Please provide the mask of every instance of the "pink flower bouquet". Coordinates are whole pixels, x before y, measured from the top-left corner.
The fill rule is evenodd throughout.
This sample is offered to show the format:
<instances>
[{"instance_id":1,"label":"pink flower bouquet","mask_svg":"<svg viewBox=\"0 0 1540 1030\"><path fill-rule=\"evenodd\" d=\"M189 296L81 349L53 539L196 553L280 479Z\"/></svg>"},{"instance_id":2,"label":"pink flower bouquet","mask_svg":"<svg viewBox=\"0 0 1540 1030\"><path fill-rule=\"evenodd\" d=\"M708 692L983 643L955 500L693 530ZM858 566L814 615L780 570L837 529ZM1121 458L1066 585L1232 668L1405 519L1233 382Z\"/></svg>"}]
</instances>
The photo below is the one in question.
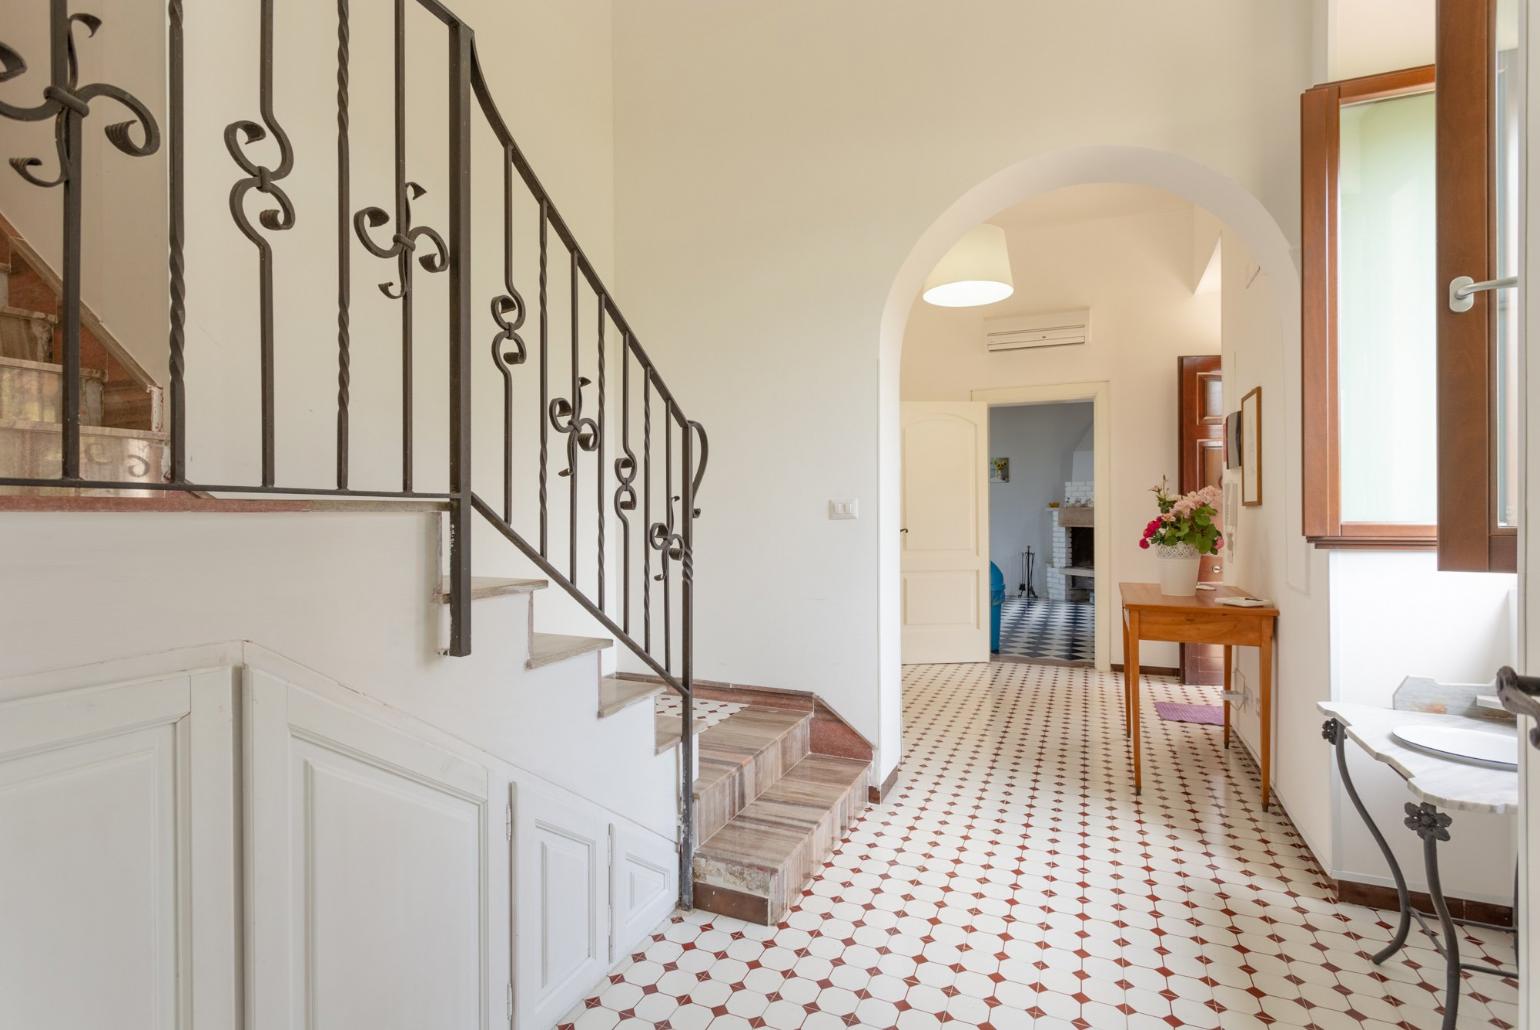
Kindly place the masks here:
<instances>
[{"instance_id":1,"label":"pink flower bouquet","mask_svg":"<svg viewBox=\"0 0 1540 1030\"><path fill-rule=\"evenodd\" d=\"M1176 548L1190 547L1199 555L1216 555L1225 543L1214 521L1222 495L1219 489L1211 486L1179 496L1170 494L1164 478L1161 485L1151 488L1156 497L1159 513L1144 529L1139 545L1143 550L1152 546Z\"/></svg>"}]
</instances>

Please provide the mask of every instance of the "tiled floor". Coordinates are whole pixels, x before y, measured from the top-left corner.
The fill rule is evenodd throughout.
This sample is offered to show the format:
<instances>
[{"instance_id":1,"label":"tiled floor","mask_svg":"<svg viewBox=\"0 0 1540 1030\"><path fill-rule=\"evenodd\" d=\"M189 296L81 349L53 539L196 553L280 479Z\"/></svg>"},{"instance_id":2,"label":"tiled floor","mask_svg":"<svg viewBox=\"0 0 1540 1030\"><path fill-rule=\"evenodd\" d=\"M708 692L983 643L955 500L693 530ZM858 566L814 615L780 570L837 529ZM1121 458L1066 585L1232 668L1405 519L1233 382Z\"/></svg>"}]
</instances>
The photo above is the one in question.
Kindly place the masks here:
<instances>
[{"instance_id":1,"label":"tiled floor","mask_svg":"<svg viewBox=\"0 0 1540 1030\"><path fill-rule=\"evenodd\" d=\"M1094 659L1094 606L1089 602L1080 602L1006 597L1002 604L1000 655L1091 663Z\"/></svg>"},{"instance_id":2,"label":"tiled floor","mask_svg":"<svg viewBox=\"0 0 1540 1030\"><path fill-rule=\"evenodd\" d=\"M718 724L747 706L739 703L696 698L693 704L694 724L697 732ZM670 689L658 694L655 700L655 711L657 716L678 720L682 711L680 697ZM677 737L678 730L676 725L674 733Z\"/></svg>"},{"instance_id":3,"label":"tiled floor","mask_svg":"<svg viewBox=\"0 0 1540 1030\"><path fill-rule=\"evenodd\" d=\"M1131 795L1115 678L1087 669L998 663L988 665L912 667L906 670L904 773L890 800L869 810L779 927L759 927L699 912L678 914L566 1019L580 1028L838 1029L857 1025L925 1030L940 1026L1095 1030L1291 1026L1334 1030L1438 1027L1440 962L1424 938L1380 968L1367 959L1391 931L1378 912L1336 905L1286 819L1258 810L1255 772L1239 751L1222 751L1217 728L1162 721L1149 712L1145 795ZM1516 985L1481 976L1466 981L1460 1027L1516 1026ZM1513 957L1502 935L1477 930L1469 936L1471 956ZM1145 700L1199 701L1198 691L1154 679Z\"/></svg>"}]
</instances>

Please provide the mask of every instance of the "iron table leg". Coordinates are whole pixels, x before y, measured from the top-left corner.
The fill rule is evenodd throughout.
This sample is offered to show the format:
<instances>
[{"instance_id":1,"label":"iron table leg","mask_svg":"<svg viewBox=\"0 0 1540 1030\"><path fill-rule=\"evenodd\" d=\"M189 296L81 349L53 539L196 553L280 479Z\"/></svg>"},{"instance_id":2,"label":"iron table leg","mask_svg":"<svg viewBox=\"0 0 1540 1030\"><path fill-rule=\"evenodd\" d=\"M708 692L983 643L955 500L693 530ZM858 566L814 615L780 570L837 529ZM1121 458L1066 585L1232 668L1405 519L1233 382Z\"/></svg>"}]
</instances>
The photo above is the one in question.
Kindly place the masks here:
<instances>
[{"instance_id":1,"label":"iron table leg","mask_svg":"<svg viewBox=\"0 0 1540 1030\"><path fill-rule=\"evenodd\" d=\"M1340 775L1345 791L1380 850L1389 868L1397 890L1399 913L1397 929L1390 943L1371 958L1375 964L1381 964L1404 946L1408 938L1411 925L1411 908L1408 890L1405 879L1396 857L1359 796L1349 774L1345 748L1346 734L1338 720L1332 718L1323 723L1322 736L1334 746Z\"/></svg>"},{"instance_id":2,"label":"iron table leg","mask_svg":"<svg viewBox=\"0 0 1540 1030\"><path fill-rule=\"evenodd\" d=\"M1459 952L1459 932L1449 911L1441 886L1437 857L1437 843L1451 840L1449 829L1453 819L1429 803L1409 803L1405 805L1405 825L1422 839L1429 895L1438 918L1444 944L1440 950L1446 962L1446 985L1443 1030L1455 1030L1460 993L1462 967Z\"/></svg>"}]
</instances>

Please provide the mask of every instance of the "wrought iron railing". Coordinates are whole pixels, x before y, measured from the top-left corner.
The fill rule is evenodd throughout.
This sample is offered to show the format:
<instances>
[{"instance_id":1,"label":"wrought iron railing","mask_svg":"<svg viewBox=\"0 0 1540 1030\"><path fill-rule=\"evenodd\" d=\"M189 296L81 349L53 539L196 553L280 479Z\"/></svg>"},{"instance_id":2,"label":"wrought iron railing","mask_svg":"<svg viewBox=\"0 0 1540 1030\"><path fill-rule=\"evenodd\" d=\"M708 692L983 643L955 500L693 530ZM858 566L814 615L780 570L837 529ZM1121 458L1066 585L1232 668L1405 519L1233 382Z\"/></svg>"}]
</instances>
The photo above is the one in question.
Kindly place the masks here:
<instances>
[{"instance_id":1,"label":"wrought iron railing","mask_svg":"<svg viewBox=\"0 0 1540 1030\"><path fill-rule=\"evenodd\" d=\"M166 124L162 129L148 105L116 85L83 82L77 47L103 27L99 18L68 10L67 0L49 0L49 54L41 100L31 107L0 101L0 119L53 123L57 169L37 156L11 156L10 165L29 184L61 192L60 330L54 358L62 368L62 452L57 475L0 475L0 486L439 499L449 509L449 655L466 656L471 650L471 532L476 512L681 696L680 883L682 904L690 905L693 840L693 529L708 450L704 428L686 415L520 149L491 96L469 27L437 0L394 0L393 197L387 206L355 206L350 0L336 1L336 204L324 212L301 210L288 191L304 163L285 127L276 101L274 0L254 0L259 52L257 115L225 126L222 143L234 165L228 212L256 257L260 477L258 482L204 482L190 474L187 367L200 359L188 343L186 120L183 0L169 0L166 9ZM163 481L87 478L81 466L81 300L85 133L97 105L119 104L130 117L104 126L106 138L122 154L141 159L164 151L167 184L168 468ZM334 222L337 268L335 482L299 484L280 482L276 441L279 333L273 237L312 217ZM401 450L399 490L359 489L350 483L354 243L395 268L380 292L400 306ZM415 220L413 206L426 192L408 173L406 68L409 6L427 11L444 26L447 45L447 227L443 232ZM422 491L414 469L413 373L421 347L415 276L447 274L448 300L443 332L449 384L447 492ZM476 493L472 483L472 381L479 375L498 375L502 385L502 458L495 504ZM500 291L488 299L492 367L476 364L471 225L495 224L488 215L500 213L503 258ZM553 382L551 264L565 258L569 283L566 375ZM498 188L473 194L472 132L478 116L502 150ZM567 495L566 553L553 553L553 500L564 484ZM17 50L0 41L0 83L24 79L28 64ZM539 247L534 282L520 283L515 273L515 241ZM538 441L537 472L520 482L514 452L528 438ZM521 187L538 210L537 225L515 233L515 196ZM539 402L521 411L514 388L522 375L537 381ZM533 502L537 524L520 531L519 505ZM524 293L535 288L533 346ZM591 302L593 332L585 340L580 313ZM516 422L536 420L539 436L521 437ZM611 345L618 349L618 369L609 369ZM592 525L583 515L592 488Z\"/></svg>"}]
</instances>

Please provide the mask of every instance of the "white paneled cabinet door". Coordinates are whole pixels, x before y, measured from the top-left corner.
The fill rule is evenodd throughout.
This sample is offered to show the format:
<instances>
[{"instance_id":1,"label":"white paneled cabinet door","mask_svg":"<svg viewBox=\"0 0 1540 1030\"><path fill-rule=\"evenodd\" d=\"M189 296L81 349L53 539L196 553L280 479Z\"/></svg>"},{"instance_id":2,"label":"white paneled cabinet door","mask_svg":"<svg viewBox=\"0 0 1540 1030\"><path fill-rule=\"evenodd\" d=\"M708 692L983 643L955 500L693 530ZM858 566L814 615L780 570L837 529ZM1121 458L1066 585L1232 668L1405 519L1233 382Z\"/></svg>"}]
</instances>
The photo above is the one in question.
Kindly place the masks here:
<instances>
[{"instance_id":1,"label":"white paneled cabinet door","mask_svg":"<svg viewBox=\"0 0 1540 1030\"><path fill-rule=\"evenodd\" d=\"M615 823L611 827L610 895L612 916L610 962L617 961L657 928L673 911L678 895L678 852L675 842L638 828Z\"/></svg>"},{"instance_id":2,"label":"white paneled cabinet door","mask_svg":"<svg viewBox=\"0 0 1540 1030\"><path fill-rule=\"evenodd\" d=\"M602 809L529 780L518 782L514 801L516 854L514 908L516 925L518 1026L523 1030L550 1027L602 979L609 965L609 824Z\"/></svg>"},{"instance_id":3,"label":"white paneled cabinet door","mask_svg":"<svg viewBox=\"0 0 1540 1030\"><path fill-rule=\"evenodd\" d=\"M0 1026L29 1030L182 1030L237 1026L234 826L233 679L227 670L58 693L0 705Z\"/></svg>"},{"instance_id":4,"label":"white paneled cabinet door","mask_svg":"<svg viewBox=\"0 0 1540 1030\"><path fill-rule=\"evenodd\" d=\"M988 408L983 402L906 402L902 405L903 499L901 554L902 661L906 663L986 662L990 654L987 462Z\"/></svg>"},{"instance_id":5,"label":"white paneled cabinet door","mask_svg":"<svg viewBox=\"0 0 1540 1030\"><path fill-rule=\"evenodd\" d=\"M505 1026L509 1017L508 860L503 782L485 765L355 710L342 707L261 670L247 669L245 699L248 878L248 993L254 1028L310 1030L357 1027L372 1030L459 1030Z\"/></svg>"}]
</instances>

